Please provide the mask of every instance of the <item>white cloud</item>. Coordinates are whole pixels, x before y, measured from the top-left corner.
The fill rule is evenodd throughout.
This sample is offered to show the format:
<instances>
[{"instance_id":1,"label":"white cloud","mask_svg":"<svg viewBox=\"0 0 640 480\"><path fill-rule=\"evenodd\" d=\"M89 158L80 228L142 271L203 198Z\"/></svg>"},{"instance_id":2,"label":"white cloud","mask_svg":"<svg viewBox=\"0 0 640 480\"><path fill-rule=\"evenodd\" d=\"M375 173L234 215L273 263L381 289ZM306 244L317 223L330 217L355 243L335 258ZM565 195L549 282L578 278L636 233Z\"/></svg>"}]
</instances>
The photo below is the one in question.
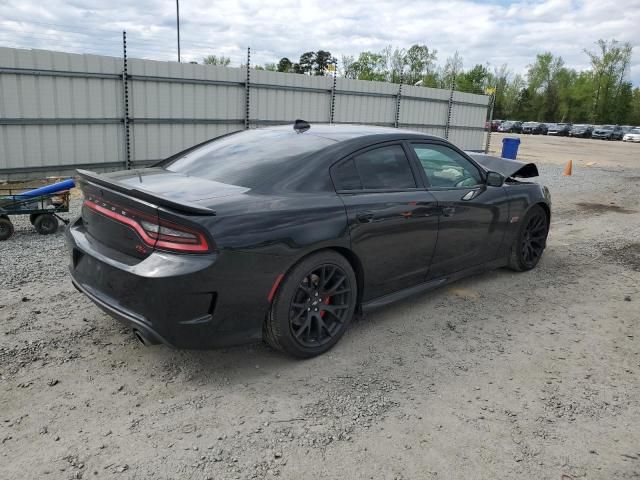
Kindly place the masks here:
<instances>
[{"instance_id":1,"label":"white cloud","mask_svg":"<svg viewBox=\"0 0 640 480\"><path fill-rule=\"evenodd\" d=\"M355 54L363 50L379 50L388 45L407 47L414 43L424 43L438 50L440 64L457 50L463 56L465 67L480 63L498 66L507 63L514 72L522 73L538 53L548 50L563 57L568 66L581 69L589 66L583 48L591 49L599 38L629 41L636 49L630 75L636 85L640 85L640 0L592 0L494 1L452 0L385 2L370 0L272 0L268 1L246 0L215 2L208 0L181 0L182 57L184 61L197 60L210 53L230 56L235 64L244 62L247 46L252 46L252 62L275 62L283 55L295 60L302 52L322 48L339 57L343 54ZM45 9L35 0L4 0L0 4L0 45L117 55L121 54L121 29L128 30L129 55L162 60L176 59L175 4L168 0L109 1L93 0L47 1Z\"/></svg>"}]
</instances>

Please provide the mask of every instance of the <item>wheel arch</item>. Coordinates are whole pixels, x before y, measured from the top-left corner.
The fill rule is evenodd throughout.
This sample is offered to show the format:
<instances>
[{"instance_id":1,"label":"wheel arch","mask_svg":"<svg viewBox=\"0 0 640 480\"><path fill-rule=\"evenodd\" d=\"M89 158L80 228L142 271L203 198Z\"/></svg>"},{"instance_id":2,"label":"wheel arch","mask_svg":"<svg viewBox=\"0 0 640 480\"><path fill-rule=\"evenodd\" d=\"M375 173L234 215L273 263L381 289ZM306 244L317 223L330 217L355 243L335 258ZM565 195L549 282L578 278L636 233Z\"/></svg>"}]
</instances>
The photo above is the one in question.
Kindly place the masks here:
<instances>
[{"instance_id":1,"label":"wheel arch","mask_svg":"<svg viewBox=\"0 0 640 480\"><path fill-rule=\"evenodd\" d=\"M535 206L538 206L542 208L546 215L548 228L550 227L551 217L551 213L550 206L545 202L539 202L532 204L529 209L529 210Z\"/></svg>"},{"instance_id":2,"label":"wheel arch","mask_svg":"<svg viewBox=\"0 0 640 480\"><path fill-rule=\"evenodd\" d=\"M356 307L358 308L363 297L364 285L365 287L364 270L360 258L349 248L342 246L324 246L307 252L291 263L283 273L282 277L273 293L276 294L280 287L281 280L287 277L287 276L295 266L310 256L325 251L332 251L344 257L349 263L353 270L356 277L357 285L357 296Z\"/></svg>"}]
</instances>

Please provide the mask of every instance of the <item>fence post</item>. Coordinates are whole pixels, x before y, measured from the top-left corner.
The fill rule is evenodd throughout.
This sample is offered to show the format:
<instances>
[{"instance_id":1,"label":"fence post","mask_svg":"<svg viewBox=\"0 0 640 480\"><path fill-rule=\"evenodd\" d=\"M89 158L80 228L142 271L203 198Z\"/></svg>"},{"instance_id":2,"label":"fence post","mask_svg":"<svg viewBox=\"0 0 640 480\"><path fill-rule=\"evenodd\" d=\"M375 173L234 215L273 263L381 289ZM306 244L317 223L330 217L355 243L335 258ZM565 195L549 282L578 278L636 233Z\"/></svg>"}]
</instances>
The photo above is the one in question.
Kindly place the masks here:
<instances>
[{"instance_id":1,"label":"fence post","mask_svg":"<svg viewBox=\"0 0 640 480\"><path fill-rule=\"evenodd\" d=\"M245 94L246 106L245 113L245 117L244 121L245 129L249 129L250 103L250 46L247 49L247 60L246 71Z\"/></svg>"},{"instance_id":2,"label":"fence post","mask_svg":"<svg viewBox=\"0 0 640 480\"><path fill-rule=\"evenodd\" d=\"M128 71L126 43L126 31L123 31L123 69L122 73L123 93L123 115L124 137L124 151L125 169L131 169L130 137L129 114L129 103L128 80Z\"/></svg>"},{"instance_id":3,"label":"fence post","mask_svg":"<svg viewBox=\"0 0 640 480\"><path fill-rule=\"evenodd\" d=\"M488 126L486 138L486 142L484 152L486 155L489 151L492 129L492 125L493 113L496 95L494 91L490 97L488 107Z\"/></svg>"},{"instance_id":4,"label":"fence post","mask_svg":"<svg viewBox=\"0 0 640 480\"><path fill-rule=\"evenodd\" d=\"M331 93L330 116L329 124L334 124L335 106L336 91L337 77L337 62L333 62L334 66L333 75L333 79Z\"/></svg>"},{"instance_id":5,"label":"fence post","mask_svg":"<svg viewBox=\"0 0 640 480\"><path fill-rule=\"evenodd\" d=\"M398 90L396 98L396 110L394 126L395 128L399 128L399 122L400 114L401 102L402 94L403 78L401 74L400 76L400 81Z\"/></svg>"},{"instance_id":6,"label":"fence post","mask_svg":"<svg viewBox=\"0 0 640 480\"><path fill-rule=\"evenodd\" d=\"M449 140L449 133L451 125L452 114L453 110L453 101L455 85L455 79L451 85L450 94L448 104L448 109L446 122L445 129L445 139Z\"/></svg>"}]
</instances>

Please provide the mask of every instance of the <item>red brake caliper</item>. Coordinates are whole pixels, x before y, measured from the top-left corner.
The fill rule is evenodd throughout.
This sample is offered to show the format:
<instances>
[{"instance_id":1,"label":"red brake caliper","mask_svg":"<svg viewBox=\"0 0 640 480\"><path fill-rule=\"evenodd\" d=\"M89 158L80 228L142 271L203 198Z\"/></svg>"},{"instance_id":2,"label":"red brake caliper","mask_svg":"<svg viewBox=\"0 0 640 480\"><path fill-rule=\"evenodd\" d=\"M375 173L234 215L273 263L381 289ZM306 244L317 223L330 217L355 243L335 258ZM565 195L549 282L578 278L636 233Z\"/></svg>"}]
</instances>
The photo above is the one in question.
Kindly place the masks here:
<instances>
[{"instance_id":1,"label":"red brake caliper","mask_svg":"<svg viewBox=\"0 0 640 480\"><path fill-rule=\"evenodd\" d=\"M331 297L329 296L328 296L323 299L323 303L326 305L329 305L331 301ZM323 318L325 316L326 312L327 311L321 310L320 313L321 318Z\"/></svg>"}]
</instances>

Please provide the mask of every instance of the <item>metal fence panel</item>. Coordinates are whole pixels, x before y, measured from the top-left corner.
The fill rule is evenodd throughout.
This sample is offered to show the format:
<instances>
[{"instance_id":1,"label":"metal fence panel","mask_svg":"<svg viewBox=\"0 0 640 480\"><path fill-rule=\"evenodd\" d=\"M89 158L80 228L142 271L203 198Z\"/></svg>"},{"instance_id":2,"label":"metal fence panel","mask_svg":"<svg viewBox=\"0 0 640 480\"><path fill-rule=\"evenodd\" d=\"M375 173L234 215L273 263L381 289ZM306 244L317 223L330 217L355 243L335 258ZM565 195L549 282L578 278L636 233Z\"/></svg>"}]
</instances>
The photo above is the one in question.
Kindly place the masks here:
<instances>
[{"instance_id":1,"label":"metal fence panel","mask_svg":"<svg viewBox=\"0 0 640 480\"><path fill-rule=\"evenodd\" d=\"M312 122L330 122L333 99L335 123L359 123L400 127L449 138L463 149L483 149L483 129L488 101L486 96L454 92L449 125L449 90L394 84L338 78L333 90L333 77L298 75L251 69L247 90L247 69L130 59L127 63L128 118L131 158L133 165L148 164L213 137L250 127L293 122L297 117ZM50 51L0 48L0 178L67 172L79 167L97 169L125 167L125 143L123 58L74 54Z\"/></svg>"},{"instance_id":2,"label":"metal fence panel","mask_svg":"<svg viewBox=\"0 0 640 480\"><path fill-rule=\"evenodd\" d=\"M451 123L449 135L449 140L461 148L471 150L483 150L484 128L489 100L488 96L479 95L462 92L454 92L453 99L454 103L453 105Z\"/></svg>"},{"instance_id":3,"label":"metal fence panel","mask_svg":"<svg viewBox=\"0 0 640 480\"><path fill-rule=\"evenodd\" d=\"M398 92L399 85L381 82L372 82L341 78L338 78L336 84L335 116L334 121L338 123L362 123L378 125L393 126L395 121L396 107L396 96Z\"/></svg>"},{"instance_id":4,"label":"metal fence panel","mask_svg":"<svg viewBox=\"0 0 640 480\"><path fill-rule=\"evenodd\" d=\"M148 164L213 137L241 129L244 112L244 79L245 73L243 69L203 65L183 64L147 60L131 59L128 68L130 76L130 123L132 162L140 164Z\"/></svg>"},{"instance_id":5,"label":"metal fence panel","mask_svg":"<svg viewBox=\"0 0 640 480\"><path fill-rule=\"evenodd\" d=\"M299 118L312 122L328 123L330 119L330 113L331 91L333 79L329 77L297 75L276 72L256 70L251 72L251 94L250 123L256 126L273 123L286 123Z\"/></svg>"}]
</instances>

